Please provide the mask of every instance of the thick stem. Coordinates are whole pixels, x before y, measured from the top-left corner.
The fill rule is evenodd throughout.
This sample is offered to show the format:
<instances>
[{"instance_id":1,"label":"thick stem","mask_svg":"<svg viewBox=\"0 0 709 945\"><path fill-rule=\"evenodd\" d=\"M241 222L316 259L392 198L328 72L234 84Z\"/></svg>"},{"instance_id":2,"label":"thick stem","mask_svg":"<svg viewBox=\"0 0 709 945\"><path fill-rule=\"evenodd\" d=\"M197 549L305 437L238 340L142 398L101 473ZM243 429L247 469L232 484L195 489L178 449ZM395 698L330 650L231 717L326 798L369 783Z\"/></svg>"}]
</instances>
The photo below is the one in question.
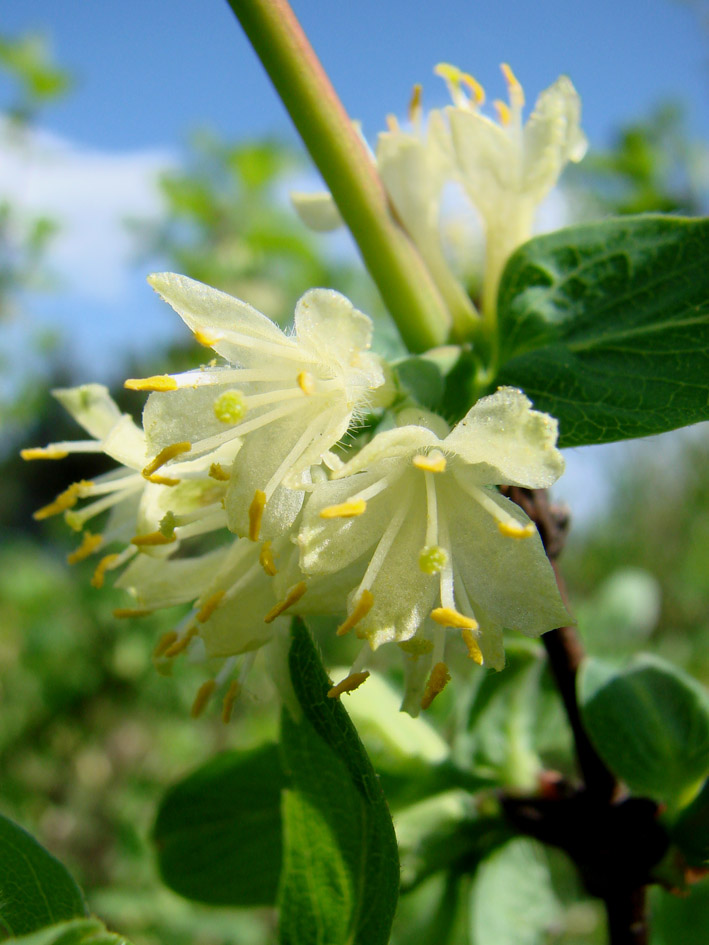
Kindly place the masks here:
<instances>
[{"instance_id":1,"label":"thick stem","mask_svg":"<svg viewBox=\"0 0 709 945\"><path fill-rule=\"evenodd\" d=\"M287 0L228 0L266 70L331 193L362 254L363 259L404 339L410 350L417 352L442 344L448 337L451 319L445 305L426 267L413 244L394 218L374 163L344 109Z\"/></svg>"},{"instance_id":2,"label":"thick stem","mask_svg":"<svg viewBox=\"0 0 709 945\"><path fill-rule=\"evenodd\" d=\"M646 888L645 886L628 891L622 890L616 895L608 895L604 901L608 917L609 939L610 945L648 945L649 939L649 927L647 919Z\"/></svg>"}]
</instances>

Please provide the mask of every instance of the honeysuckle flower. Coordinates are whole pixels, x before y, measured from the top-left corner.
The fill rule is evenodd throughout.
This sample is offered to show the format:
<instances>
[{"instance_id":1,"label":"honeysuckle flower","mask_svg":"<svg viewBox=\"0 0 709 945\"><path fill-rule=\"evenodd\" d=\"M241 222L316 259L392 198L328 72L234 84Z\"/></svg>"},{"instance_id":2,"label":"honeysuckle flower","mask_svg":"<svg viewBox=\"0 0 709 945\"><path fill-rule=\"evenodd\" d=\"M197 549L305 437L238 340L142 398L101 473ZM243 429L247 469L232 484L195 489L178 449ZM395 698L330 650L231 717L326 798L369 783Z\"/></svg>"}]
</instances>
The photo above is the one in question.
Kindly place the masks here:
<instances>
[{"instance_id":1,"label":"honeysuckle flower","mask_svg":"<svg viewBox=\"0 0 709 945\"><path fill-rule=\"evenodd\" d=\"M502 628L536 636L569 620L535 526L517 505L499 494L495 486L506 484L535 488L549 487L563 471L563 459L555 446L557 429L554 419L532 409L529 400L516 389L503 388L477 402L447 436L441 437L426 427L409 425L380 433L327 481L316 484L306 504L299 533L300 565L305 577L340 573L364 562L364 576L348 590L347 615L338 632L356 631L373 649L386 642L410 642L415 655L432 652L434 661L427 685L433 692L422 696L426 705L448 678L443 656L446 628L459 631L473 660L499 669L503 666ZM426 632L435 625L430 644Z\"/></svg>"},{"instance_id":2,"label":"honeysuckle flower","mask_svg":"<svg viewBox=\"0 0 709 945\"><path fill-rule=\"evenodd\" d=\"M128 388L153 391L146 405L143 420L150 454L160 456L182 444L174 462L211 459L212 473L227 482L225 504L229 528L241 537L272 539L288 530L302 505L302 487L309 482L309 472L374 402L386 379L381 363L369 350L372 328L371 321L340 294L332 290L312 289L296 305L294 335L289 335L249 305L191 279L170 273L151 276L150 284L177 311L200 342L212 348L224 361L194 371L125 382ZM168 474L172 461L166 460Z\"/></svg>"},{"instance_id":3,"label":"honeysuckle flower","mask_svg":"<svg viewBox=\"0 0 709 945\"><path fill-rule=\"evenodd\" d=\"M486 261L484 282L485 304L494 305L499 279L506 260L515 248L530 237L536 209L555 184L567 161L579 161L585 154L587 142L580 128L580 99L569 78L562 75L538 97L532 114L523 126L522 115L525 99L523 89L508 65L503 64L502 69L508 88L509 104L497 101L498 122L480 112L484 99L483 90L475 80L454 67L442 63L438 70L448 83L454 103L446 109L460 181L483 219L486 235Z\"/></svg>"}]
</instances>

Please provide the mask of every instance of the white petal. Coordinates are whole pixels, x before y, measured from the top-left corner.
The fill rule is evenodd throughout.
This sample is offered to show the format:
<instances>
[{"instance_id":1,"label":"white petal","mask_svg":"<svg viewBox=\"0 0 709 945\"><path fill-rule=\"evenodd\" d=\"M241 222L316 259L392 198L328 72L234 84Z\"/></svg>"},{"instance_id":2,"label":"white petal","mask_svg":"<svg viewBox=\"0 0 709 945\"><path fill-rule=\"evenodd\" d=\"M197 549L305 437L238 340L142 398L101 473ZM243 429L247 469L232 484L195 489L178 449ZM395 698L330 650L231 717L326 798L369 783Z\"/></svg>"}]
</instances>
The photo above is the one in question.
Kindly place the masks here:
<instances>
[{"instance_id":1,"label":"white petal","mask_svg":"<svg viewBox=\"0 0 709 945\"><path fill-rule=\"evenodd\" d=\"M111 397L108 390L105 386L97 384L87 384L75 388L63 389L57 389L52 392L62 405L83 428L95 439L102 440L121 417L122 413Z\"/></svg>"},{"instance_id":2,"label":"white petal","mask_svg":"<svg viewBox=\"0 0 709 945\"><path fill-rule=\"evenodd\" d=\"M400 463L402 458L413 455L427 448L442 448L446 441L442 441L430 430L421 426L408 425L380 432L340 469L333 474L333 479L339 479L372 467L381 461L391 461ZM385 469L379 474L384 475L387 470Z\"/></svg>"},{"instance_id":3,"label":"white petal","mask_svg":"<svg viewBox=\"0 0 709 945\"><path fill-rule=\"evenodd\" d=\"M316 193L296 192L290 192L290 198L293 206L301 220L307 227L316 232L329 232L335 230L344 225L342 218L331 195L327 192Z\"/></svg>"},{"instance_id":4,"label":"white petal","mask_svg":"<svg viewBox=\"0 0 709 945\"><path fill-rule=\"evenodd\" d=\"M215 571L223 560L226 550L220 549L195 558L167 560L140 554L131 562L116 582L115 586L129 591L134 597L139 605L148 607L158 603L166 606L195 601L199 598L212 579Z\"/></svg>"},{"instance_id":5,"label":"white petal","mask_svg":"<svg viewBox=\"0 0 709 945\"><path fill-rule=\"evenodd\" d=\"M587 142L580 128L580 117L581 105L579 96L570 80L562 75L551 87L541 93L536 103L535 108L524 129L524 188L533 195L536 202L540 202L556 182L567 161L579 161L585 154Z\"/></svg>"}]
</instances>

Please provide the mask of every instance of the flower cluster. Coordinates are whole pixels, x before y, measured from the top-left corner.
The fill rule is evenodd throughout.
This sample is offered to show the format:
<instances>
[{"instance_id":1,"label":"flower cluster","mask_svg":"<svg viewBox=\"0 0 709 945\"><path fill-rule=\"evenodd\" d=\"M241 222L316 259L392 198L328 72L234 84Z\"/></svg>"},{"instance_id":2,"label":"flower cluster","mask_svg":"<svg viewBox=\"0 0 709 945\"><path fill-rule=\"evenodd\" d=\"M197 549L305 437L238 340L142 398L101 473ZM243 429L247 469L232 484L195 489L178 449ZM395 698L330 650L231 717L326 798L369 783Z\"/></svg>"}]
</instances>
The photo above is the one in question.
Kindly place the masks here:
<instances>
[{"instance_id":1,"label":"flower cluster","mask_svg":"<svg viewBox=\"0 0 709 945\"><path fill-rule=\"evenodd\" d=\"M554 419L533 410L524 394L508 387L478 401L451 431L442 419L418 410L389 411L390 429L376 433L360 451L332 452L348 430L392 402L392 384L383 363L369 351L372 323L343 296L331 290L310 290L297 304L292 335L284 332L249 305L180 275L151 276L152 287L178 312L198 340L218 356L196 371L126 381L128 389L150 392L141 428L120 412L103 386L89 385L55 394L92 439L26 450L23 457L57 459L74 452L104 452L119 464L114 471L73 485L35 515L39 519L62 512L70 526L84 534L72 562L102 551L92 581L98 588L108 573L121 571L115 584L132 594L133 604L119 615L143 614L180 604L190 606L186 617L155 649L158 665L184 651L224 661L218 673L200 688L193 711L199 713L214 690L225 685L223 714L227 720L253 653L269 641L283 614L341 614L339 634L354 632L364 643L350 675L330 691L333 698L366 679L369 655L383 643L397 642L406 656L408 681L404 707L413 714L429 704L448 679L444 648L453 635L476 663L498 669L503 666L502 628L537 635L568 620L535 526L495 488L503 483L535 488L549 486L562 472ZM102 531L90 531L87 524L106 510L109 514Z\"/></svg>"}]
</instances>

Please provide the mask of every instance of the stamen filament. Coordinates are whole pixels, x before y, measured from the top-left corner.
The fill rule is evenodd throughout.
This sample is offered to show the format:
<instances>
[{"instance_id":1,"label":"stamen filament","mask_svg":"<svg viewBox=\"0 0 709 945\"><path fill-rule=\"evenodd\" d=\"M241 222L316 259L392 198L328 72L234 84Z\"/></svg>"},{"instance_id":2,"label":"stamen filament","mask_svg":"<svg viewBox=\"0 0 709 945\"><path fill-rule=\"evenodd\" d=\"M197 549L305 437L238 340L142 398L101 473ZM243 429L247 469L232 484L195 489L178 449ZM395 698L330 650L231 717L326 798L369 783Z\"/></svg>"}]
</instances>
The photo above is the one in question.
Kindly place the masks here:
<instances>
[{"instance_id":1,"label":"stamen filament","mask_svg":"<svg viewBox=\"0 0 709 945\"><path fill-rule=\"evenodd\" d=\"M396 513L387 526L370 561L364 576L359 586L359 592L370 589L374 582L409 511L412 501L412 492L410 488L408 493L401 502Z\"/></svg>"},{"instance_id":2,"label":"stamen filament","mask_svg":"<svg viewBox=\"0 0 709 945\"><path fill-rule=\"evenodd\" d=\"M266 497L270 498L275 490L297 462L308 447L316 438L319 430L327 429L332 413L332 409L324 413L318 413L308 425L272 476L265 488Z\"/></svg>"}]
</instances>

